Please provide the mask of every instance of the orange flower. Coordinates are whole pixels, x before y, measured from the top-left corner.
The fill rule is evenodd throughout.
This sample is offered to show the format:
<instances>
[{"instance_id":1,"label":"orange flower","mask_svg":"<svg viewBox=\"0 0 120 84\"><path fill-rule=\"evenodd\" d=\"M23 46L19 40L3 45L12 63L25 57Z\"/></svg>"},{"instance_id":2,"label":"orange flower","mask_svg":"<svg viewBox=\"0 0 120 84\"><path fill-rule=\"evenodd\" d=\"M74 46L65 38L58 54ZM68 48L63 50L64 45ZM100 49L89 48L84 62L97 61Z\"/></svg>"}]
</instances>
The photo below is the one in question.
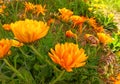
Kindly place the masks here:
<instances>
[{"instance_id":1,"label":"orange flower","mask_svg":"<svg viewBox=\"0 0 120 84\"><path fill-rule=\"evenodd\" d=\"M28 10L29 11L33 10L35 6L33 6L35 5L29 2L26 2L24 3L25 7L25 14Z\"/></svg>"},{"instance_id":2,"label":"orange flower","mask_svg":"<svg viewBox=\"0 0 120 84\"><path fill-rule=\"evenodd\" d=\"M50 24L55 22L55 19L52 19L52 18L48 20L47 24L50 25Z\"/></svg>"},{"instance_id":3,"label":"orange flower","mask_svg":"<svg viewBox=\"0 0 120 84\"><path fill-rule=\"evenodd\" d=\"M101 43L106 44L107 44L113 41L113 40L110 36L110 35L103 33L97 33L98 38Z\"/></svg>"},{"instance_id":4,"label":"orange flower","mask_svg":"<svg viewBox=\"0 0 120 84\"><path fill-rule=\"evenodd\" d=\"M69 37L77 37L77 35L72 32L73 31L70 30L66 31L66 36Z\"/></svg>"},{"instance_id":5,"label":"orange flower","mask_svg":"<svg viewBox=\"0 0 120 84\"><path fill-rule=\"evenodd\" d=\"M42 21L39 21L26 19L25 21L18 21L14 23L11 24L11 29L14 34L16 39L23 43L30 43L35 41L45 36L47 33L49 29L49 25L48 27L47 24Z\"/></svg>"},{"instance_id":6,"label":"orange flower","mask_svg":"<svg viewBox=\"0 0 120 84\"><path fill-rule=\"evenodd\" d=\"M82 32L82 26L83 24L86 20L87 19L83 16L79 17L81 16L73 15L73 17L72 15L70 19L73 21L73 26L74 28L77 24L79 26L79 30L81 34Z\"/></svg>"},{"instance_id":7,"label":"orange flower","mask_svg":"<svg viewBox=\"0 0 120 84\"><path fill-rule=\"evenodd\" d=\"M35 9L34 13L38 13L37 14L38 17L40 13L43 15L45 15L46 8L45 10L46 5L45 4L42 8L42 5L35 5Z\"/></svg>"},{"instance_id":8,"label":"orange flower","mask_svg":"<svg viewBox=\"0 0 120 84\"><path fill-rule=\"evenodd\" d=\"M55 62L55 63L60 65L62 68L67 69L65 70L69 72L72 71L72 68L75 68L83 66L87 63L85 62L87 58L88 58L84 52L85 52L84 49L80 48L82 49L79 49L77 44L70 43L60 44L59 43L55 45L55 50L51 49L50 51L52 52L50 53L51 52L48 53L53 62Z\"/></svg>"},{"instance_id":9,"label":"orange flower","mask_svg":"<svg viewBox=\"0 0 120 84\"><path fill-rule=\"evenodd\" d=\"M113 81L113 84L120 84L120 73L119 73L116 78L112 77L109 78Z\"/></svg>"},{"instance_id":10,"label":"orange flower","mask_svg":"<svg viewBox=\"0 0 120 84\"><path fill-rule=\"evenodd\" d=\"M9 30L7 31L11 30L10 24L5 24L2 26L5 30Z\"/></svg>"},{"instance_id":11,"label":"orange flower","mask_svg":"<svg viewBox=\"0 0 120 84\"><path fill-rule=\"evenodd\" d=\"M62 18L62 20L67 22L70 18L71 15L72 17L73 13L72 11L65 8L61 8L63 9L58 9L61 15L60 14L60 18Z\"/></svg>"},{"instance_id":12,"label":"orange flower","mask_svg":"<svg viewBox=\"0 0 120 84\"><path fill-rule=\"evenodd\" d=\"M4 57L6 55L7 55L11 47L11 41L7 39L1 39L0 42L0 59Z\"/></svg>"}]
</instances>

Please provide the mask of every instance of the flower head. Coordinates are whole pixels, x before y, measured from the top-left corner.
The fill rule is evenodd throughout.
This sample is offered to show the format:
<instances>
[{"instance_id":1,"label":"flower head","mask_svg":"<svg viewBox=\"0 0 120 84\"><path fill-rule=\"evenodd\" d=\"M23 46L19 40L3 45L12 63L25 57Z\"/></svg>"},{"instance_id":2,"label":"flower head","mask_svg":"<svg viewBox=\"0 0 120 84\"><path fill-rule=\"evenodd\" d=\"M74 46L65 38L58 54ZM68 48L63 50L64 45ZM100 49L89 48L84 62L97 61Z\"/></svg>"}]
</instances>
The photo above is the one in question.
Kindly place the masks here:
<instances>
[{"instance_id":1,"label":"flower head","mask_svg":"<svg viewBox=\"0 0 120 84\"><path fill-rule=\"evenodd\" d=\"M2 26L5 30L9 30L7 31L11 30L10 24L5 24Z\"/></svg>"},{"instance_id":2,"label":"flower head","mask_svg":"<svg viewBox=\"0 0 120 84\"><path fill-rule=\"evenodd\" d=\"M82 49L79 49L77 44L70 43L60 44L59 43L55 45L55 50L51 49L50 51L52 52L50 53L51 52L48 53L53 62L55 62L55 63L60 65L62 68L67 69L65 70L69 72L72 71L72 68L75 68L83 66L87 63L85 62L87 58L88 58L84 52L85 52L84 49L80 48Z\"/></svg>"},{"instance_id":3,"label":"flower head","mask_svg":"<svg viewBox=\"0 0 120 84\"><path fill-rule=\"evenodd\" d=\"M45 15L46 9L45 10L46 5L45 4L42 8L42 5L35 5L35 9L34 13L38 13L37 14L38 17L40 13L43 15Z\"/></svg>"},{"instance_id":4,"label":"flower head","mask_svg":"<svg viewBox=\"0 0 120 84\"><path fill-rule=\"evenodd\" d=\"M73 13L72 11L65 8L61 8L63 9L58 9L61 15L60 14L60 18L62 18L62 20L67 22L70 18L71 15L72 17Z\"/></svg>"},{"instance_id":5,"label":"flower head","mask_svg":"<svg viewBox=\"0 0 120 84\"><path fill-rule=\"evenodd\" d=\"M35 41L45 36L47 33L49 29L49 25L48 27L46 22L45 24L43 21L39 21L26 19L25 21L18 21L14 23L11 23L11 29L14 34L16 39L21 42L24 43L30 43Z\"/></svg>"},{"instance_id":6,"label":"flower head","mask_svg":"<svg viewBox=\"0 0 120 84\"><path fill-rule=\"evenodd\" d=\"M77 35L72 32L73 31L70 30L66 31L66 36L69 37L77 37Z\"/></svg>"},{"instance_id":7,"label":"flower head","mask_svg":"<svg viewBox=\"0 0 120 84\"><path fill-rule=\"evenodd\" d=\"M0 59L7 55L7 54L9 51L11 47L11 41L7 39L1 39L0 42Z\"/></svg>"},{"instance_id":8,"label":"flower head","mask_svg":"<svg viewBox=\"0 0 120 84\"><path fill-rule=\"evenodd\" d=\"M35 5L29 2L26 2L24 3L25 7L25 12L33 10L35 6L33 6Z\"/></svg>"},{"instance_id":9,"label":"flower head","mask_svg":"<svg viewBox=\"0 0 120 84\"><path fill-rule=\"evenodd\" d=\"M106 44L110 43L114 40L110 37L110 35L103 33L97 33L98 38L101 43Z\"/></svg>"}]
</instances>

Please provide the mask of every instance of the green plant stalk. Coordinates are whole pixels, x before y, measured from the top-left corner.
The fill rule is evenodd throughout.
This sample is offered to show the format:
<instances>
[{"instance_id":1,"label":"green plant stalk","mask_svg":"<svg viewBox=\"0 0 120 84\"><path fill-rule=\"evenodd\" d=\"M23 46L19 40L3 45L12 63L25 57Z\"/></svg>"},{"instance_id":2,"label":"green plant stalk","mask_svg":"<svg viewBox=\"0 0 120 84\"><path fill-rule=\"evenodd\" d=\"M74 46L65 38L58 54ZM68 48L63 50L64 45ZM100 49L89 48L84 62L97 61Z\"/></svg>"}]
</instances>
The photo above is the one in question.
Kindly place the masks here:
<instances>
[{"instance_id":1,"label":"green plant stalk","mask_svg":"<svg viewBox=\"0 0 120 84\"><path fill-rule=\"evenodd\" d=\"M60 71L58 68L47 59L44 59L42 55L35 49L33 45L29 45L29 46L34 52L37 56L39 56L42 61L44 61L51 66L52 66L55 71Z\"/></svg>"},{"instance_id":2,"label":"green plant stalk","mask_svg":"<svg viewBox=\"0 0 120 84\"><path fill-rule=\"evenodd\" d=\"M54 84L58 81L59 81L62 76L64 75L65 71L64 69L57 78L49 83L50 84Z\"/></svg>"},{"instance_id":3,"label":"green plant stalk","mask_svg":"<svg viewBox=\"0 0 120 84\"><path fill-rule=\"evenodd\" d=\"M10 64L7 59L3 58L5 59L3 59L5 63L9 66L10 69L16 73L16 75L22 79L24 79L24 78L20 72L11 65Z\"/></svg>"}]
</instances>

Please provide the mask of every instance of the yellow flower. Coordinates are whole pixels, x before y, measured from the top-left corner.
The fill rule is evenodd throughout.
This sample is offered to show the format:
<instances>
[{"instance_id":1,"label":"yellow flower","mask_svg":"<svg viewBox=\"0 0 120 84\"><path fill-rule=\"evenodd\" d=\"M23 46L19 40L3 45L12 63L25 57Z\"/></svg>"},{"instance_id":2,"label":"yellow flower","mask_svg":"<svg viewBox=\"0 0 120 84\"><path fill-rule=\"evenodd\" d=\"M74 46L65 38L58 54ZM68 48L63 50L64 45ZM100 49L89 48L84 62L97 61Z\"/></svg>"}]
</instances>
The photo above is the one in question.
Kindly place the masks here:
<instances>
[{"instance_id":1,"label":"yellow flower","mask_svg":"<svg viewBox=\"0 0 120 84\"><path fill-rule=\"evenodd\" d=\"M10 24L5 24L2 26L5 30L9 30L7 31L11 30Z\"/></svg>"},{"instance_id":2,"label":"yellow flower","mask_svg":"<svg viewBox=\"0 0 120 84\"><path fill-rule=\"evenodd\" d=\"M110 35L103 33L97 33L98 38L101 43L106 44L107 44L113 41L113 40L110 36Z\"/></svg>"},{"instance_id":3,"label":"yellow flower","mask_svg":"<svg viewBox=\"0 0 120 84\"><path fill-rule=\"evenodd\" d=\"M111 12L108 16L109 18L113 18L114 16L113 12L112 14Z\"/></svg>"},{"instance_id":4,"label":"yellow flower","mask_svg":"<svg viewBox=\"0 0 120 84\"><path fill-rule=\"evenodd\" d=\"M11 29L14 34L16 39L21 42L24 43L30 43L35 41L45 36L47 33L49 29L49 25L48 27L46 22L45 24L43 21L39 21L26 19L25 21L18 21L14 23L11 23Z\"/></svg>"},{"instance_id":5,"label":"yellow flower","mask_svg":"<svg viewBox=\"0 0 120 84\"><path fill-rule=\"evenodd\" d=\"M73 31L70 30L66 31L66 36L69 37L77 37L77 35L72 32Z\"/></svg>"},{"instance_id":6,"label":"yellow flower","mask_svg":"<svg viewBox=\"0 0 120 84\"><path fill-rule=\"evenodd\" d=\"M26 2L24 3L25 7L25 12L33 10L35 6L33 6L35 5L29 2Z\"/></svg>"},{"instance_id":7,"label":"yellow flower","mask_svg":"<svg viewBox=\"0 0 120 84\"><path fill-rule=\"evenodd\" d=\"M7 39L1 39L0 42L0 59L6 56L8 53L11 47L11 41Z\"/></svg>"},{"instance_id":8,"label":"yellow flower","mask_svg":"<svg viewBox=\"0 0 120 84\"><path fill-rule=\"evenodd\" d=\"M23 43L18 42L20 41L14 40L12 38L11 42L12 44L11 45L15 47L19 47L23 46Z\"/></svg>"},{"instance_id":9,"label":"yellow flower","mask_svg":"<svg viewBox=\"0 0 120 84\"><path fill-rule=\"evenodd\" d=\"M0 14L4 13L4 11L1 7L0 10Z\"/></svg>"},{"instance_id":10,"label":"yellow flower","mask_svg":"<svg viewBox=\"0 0 120 84\"><path fill-rule=\"evenodd\" d=\"M92 8L88 8L88 12L89 10L90 12L94 9Z\"/></svg>"},{"instance_id":11,"label":"yellow flower","mask_svg":"<svg viewBox=\"0 0 120 84\"><path fill-rule=\"evenodd\" d=\"M79 49L77 44L70 43L60 44L59 43L55 45L55 50L51 49L50 51L52 52L50 53L51 52L48 53L53 62L56 62L54 63L58 64L67 71L69 72L72 71L72 68L75 68L83 66L87 63L85 62L87 58L88 58L84 52L85 52L84 49L80 48L82 49Z\"/></svg>"},{"instance_id":12,"label":"yellow flower","mask_svg":"<svg viewBox=\"0 0 120 84\"><path fill-rule=\"evenodd\" d=\"M59 11L61 15L60 14L60 18L62 18L62 20L67 22L68 21L69 21L71 15L72 17L73 13L72 11L65 8L61 8L63 9L58 9L58 11Z\"/></svg>"},{"instance_id":13,"label":"yellow flower","mask_svg":"<svg viewBox=\"0 0 120 84\"><path fill-rule=\"evenodd\" d=\"M45 4L42 8L42 5L35 5L35 9L34 13L38 13L37 14L38 17L40 13L43 15L45 15L46 8L45 10L46 5Z\"/></svg>"}]
</instances>

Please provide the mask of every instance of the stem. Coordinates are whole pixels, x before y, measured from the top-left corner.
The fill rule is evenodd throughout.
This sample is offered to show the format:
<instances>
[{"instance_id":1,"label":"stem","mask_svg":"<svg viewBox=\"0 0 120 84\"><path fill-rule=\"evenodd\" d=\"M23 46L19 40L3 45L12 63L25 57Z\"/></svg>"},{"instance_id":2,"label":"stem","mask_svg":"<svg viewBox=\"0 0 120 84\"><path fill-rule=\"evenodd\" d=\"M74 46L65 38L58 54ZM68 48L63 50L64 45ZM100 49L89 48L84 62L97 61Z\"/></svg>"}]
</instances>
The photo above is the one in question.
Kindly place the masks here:
<instances>
[{"instance_id":1,"label":"stem","mask_svg":"<svg viewBox=\"0 0 120 84\"><path fill-rule=\"evenodd\" d=\"M59 81L62 76L64 75L65 71L64 69L57 78L48 84L54 84L58 81Z\"/></svg>"},{"instance_id":2,"label":"stem","mask_svg":"<svg viewBox=\"0 0 120 84\"><path fill-rule=\"evenodd\" d=\"M34 54L38 55L43 61L44 59L40 53L35 49L33 45L29 45L29 47L36 53Z\"/></svg>"},{"instance_id":3,"label":"stem","mask_svg":"<svg viewBox=\"0 0 120 84\"><path fill-rule=\"evenodd\" d=\"M51 66L52 66L55 71L60 71L58 68L47 59L44 59L40 53L35 49L33 45L30 45L30 47L35 53L35 54L39 56L42 61L44 61Z\"/></svg>"},{"instance_id":4,"label":"stem","mask_svg":"<svg viewBox=\"0 0 120 84\"><path fill-rule=\"evenodd\" d=\"M5 59L3 59L5 63L9 66L9 68L15 72L17 76L21 78L21 79L25 79L24 78L20 72L11 65L10 64L7 60L8 59L3 58Z\"/></svg>"}]
</instances>

